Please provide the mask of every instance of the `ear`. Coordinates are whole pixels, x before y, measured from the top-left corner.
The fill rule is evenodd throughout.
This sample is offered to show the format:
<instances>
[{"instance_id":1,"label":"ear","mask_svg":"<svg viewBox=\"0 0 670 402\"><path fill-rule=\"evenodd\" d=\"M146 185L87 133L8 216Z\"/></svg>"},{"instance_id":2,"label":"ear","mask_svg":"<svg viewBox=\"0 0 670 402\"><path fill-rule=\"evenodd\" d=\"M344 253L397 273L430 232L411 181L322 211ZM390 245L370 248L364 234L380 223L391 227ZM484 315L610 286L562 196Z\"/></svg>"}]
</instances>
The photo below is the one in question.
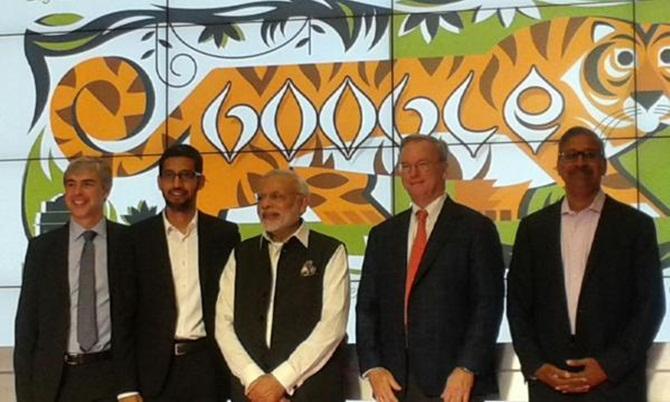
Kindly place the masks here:
<instances>
[{"instance_id":1,"label":"ear","mask_svg":"<svg viewBox=\"0 0 670 402\"><path fill-rule=\"evenodd\" d=\"M603 21L599 21L594 24L592 28L592 39L595 44L601 41L606 37L610 35L616 31L615 27Z\"/></svg>"},{"instance_id":2,"label":"ear","mask_svg":"<svg viewBox=\"0 0 670 402\"><path fill-rule=\"evenodd\" d=\"M198 183L197 190L201 190L204 186L205 182L206 179L204 175L201 175L198 179Z\"/></svg>"}]
</instances>

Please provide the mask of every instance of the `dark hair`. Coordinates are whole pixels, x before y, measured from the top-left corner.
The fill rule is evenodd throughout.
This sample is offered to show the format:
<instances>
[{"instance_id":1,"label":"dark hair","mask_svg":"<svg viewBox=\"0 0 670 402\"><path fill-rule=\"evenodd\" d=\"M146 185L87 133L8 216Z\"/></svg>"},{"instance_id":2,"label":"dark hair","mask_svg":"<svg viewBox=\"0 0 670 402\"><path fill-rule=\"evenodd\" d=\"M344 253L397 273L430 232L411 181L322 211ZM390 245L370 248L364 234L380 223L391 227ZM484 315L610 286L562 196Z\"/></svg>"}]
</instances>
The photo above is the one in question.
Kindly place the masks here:
<instances>
[{"instance_id":1,"label":"dark hair","mask_svg":"<svg viewBox=\"0 0 670 402\"><path fill-rule=\"evenodd\" d=\"M198 150L191 146L186 144L178 144L170 147L166 149L159 159L159 176L163 171L163 166L165 161L170 158L179 157L185 157L193 160L195 167L195 171L198 173L202 173L203 167L203 159L201 155Z\"/></svg>"},{"instance_id":2,"label":"dark hair","mask_svg":"<svg viewBox=\"0 0 670 402\"><path fill-rule=\"evenodd\" d=\"M604 158L604 143L602 139L593 131L585 127L579 126L573 126L564 133L561 137L559 141L559 155L567 143L572 139L579 136L586 136L591 138L598 144L600 151L601 157Z\"/></svg>"}]
</instances>

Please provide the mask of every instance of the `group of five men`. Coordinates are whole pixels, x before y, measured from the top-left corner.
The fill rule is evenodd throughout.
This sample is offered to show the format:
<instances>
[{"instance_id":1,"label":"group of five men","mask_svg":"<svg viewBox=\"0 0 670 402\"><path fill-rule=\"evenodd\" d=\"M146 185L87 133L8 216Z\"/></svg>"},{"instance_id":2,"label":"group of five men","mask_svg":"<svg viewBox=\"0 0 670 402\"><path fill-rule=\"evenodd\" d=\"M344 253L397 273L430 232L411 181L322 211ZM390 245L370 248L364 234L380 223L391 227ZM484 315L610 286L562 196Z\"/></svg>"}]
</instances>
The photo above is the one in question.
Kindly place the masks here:
<instances>
[{"instance_id":1,"label":"group of five men","mask_svg":"<svg viewBox=\"0 0 670 402\"><path fill-rule=\"evenodd\" d=\"M168 148L159 160L158 186L167 204L163 212L128 228L104 219L104 205L112 186L111 168L100 158L80 158L71 162L64 175L65 200L72 217L64 227L36 237L29 242L17 315L14 359L18 402L165 401L337 402L345 399L342 346L345 336L350 297L347 256L342 242L309 229L301 217L309 205L309 188L293 171L274 170L257 182L257 211L264 233L241 242L236 225L196 210L197 192L205 185L202 156L193 148L183 144ZM530 401L646 401L645 357L665 311L660 264L653 222L649 217L605 195L599 187L606 165L602 140L587 128L575 127L564 134L559 143L558 172L565 182L566 198L521 220L508 275L507 312L514 345L529 386ZM409 135L402 142L397 170L413 206L373 228L368 236L356 306L356 344L361 375L369 381L376 401L433 401L456 402L480 401L496 393L494 349L503 310L505 272L501 246L494 223L479 213L455 202L445 194L448 152L446 144L430 136Z\"/></svg>"}]
</instances>

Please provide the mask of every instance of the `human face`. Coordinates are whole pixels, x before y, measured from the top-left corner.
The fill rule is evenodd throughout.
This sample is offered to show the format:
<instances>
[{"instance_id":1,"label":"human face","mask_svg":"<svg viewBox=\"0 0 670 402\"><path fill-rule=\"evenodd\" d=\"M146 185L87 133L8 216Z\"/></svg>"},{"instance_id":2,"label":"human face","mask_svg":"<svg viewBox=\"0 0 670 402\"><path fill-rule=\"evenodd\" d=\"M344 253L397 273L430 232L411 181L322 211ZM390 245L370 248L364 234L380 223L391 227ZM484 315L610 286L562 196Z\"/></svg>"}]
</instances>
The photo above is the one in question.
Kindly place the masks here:
<instances>
[{"instance_id":1,"label":"human face","mask_svg":"<svg viewBox=\"0 0 670 402\"><path fill-rule=\"evenodd\" d=\"M86 229L94 227L103 217L103 207L109 193L104 187L100 178L94 170L83 170L71 172L64 180L65 189L65 201L73 220Z\"/></svg>"},{"instance_id":2,"label":"human face","mask_svg":"<svg viewBox=\"0 0 670 402\"><path fill-rule=\"evenodd\" d=\"M298 185L294 180L289 177L277 176L271 176L262 180L260 190L257 195L257 212L264 229L274 240L280 241L284 241L297 229L300 224L300 217L305 212L308 202L308 198L298 192Z\"/></svg>"},{"instance_id":3,"label":"human face","mask_svg":"<svg viewBox=\"0 0 670 402\"><path fill-rule=\"evenodd\" d=\"M428 141L416 141L405 144L400 156L399 171L404 188L409 194L414 204L422 208L426 206L445 193L446 169L446 161L441 161L439 153L434 144Z\"/></svg>"},{"instance_id":4,"label":"human face","mask_svg":"<svg viewBox=\"0 0 670 402\"><path fill-rule=\"evenodd\" d=\"M197 193L202 187L204 182L204 177L195 172L195 163L192 159L185 157L172 157L164 160L162 172L158 179L158 185L163 195L167 208L176 212L187 212L194 211L196 207Z\"/></svg>"},{"instance_id":5,"label":"human face","mask_svg":"<svg viewBox=\"0 0 670 402\"><path fill-rule=\"evenodd\" d=\"M602 150L598 141L587 135L579 135L570 139L563 147L560 151L557 167L559 174L565 183L565 189L568 196L586 196L595 195L600 189L601 179L606 171L606 162L602 155ZM585 154L590 156L597 155L595 158L585 158Z\"/></svg>"}]
</instances>

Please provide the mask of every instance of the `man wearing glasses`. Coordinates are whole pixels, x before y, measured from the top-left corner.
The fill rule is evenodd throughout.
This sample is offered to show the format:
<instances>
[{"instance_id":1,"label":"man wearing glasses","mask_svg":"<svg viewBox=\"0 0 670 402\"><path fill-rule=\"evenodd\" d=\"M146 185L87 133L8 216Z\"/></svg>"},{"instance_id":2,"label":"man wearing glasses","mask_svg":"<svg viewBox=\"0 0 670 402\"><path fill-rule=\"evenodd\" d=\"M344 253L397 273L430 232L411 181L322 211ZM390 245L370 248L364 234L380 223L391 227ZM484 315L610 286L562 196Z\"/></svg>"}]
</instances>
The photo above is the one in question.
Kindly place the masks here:
<instances>
[{"instance_id":1,"label":"man wearing glasses","mask_svg":"<svg viewBox=\"0 0 670 402\"><path fill-rule=\"evenodd\" d=\"M299 402L344 402L344 381L341 353L337 352L345 336L349 305L349 282L347 257L344 245L337 240L309 229L301 218L309 203L308 185L292 171L275 170L265 175L259 183L257 212L264 230L263 234L246 240L237 247L226 264L221 282L221 290L217 304L216 337L232 373L232 402L273 402L286 401Z\"/></svg>"},{"instance_id":2,"label":"man wearing glasses","mask_svg":"<svg viewBox=\"0 0 670 402\"><path fill-rule=\"evenodd\" d=\"M166 149L159 161L158 186L163 195L166 206L162 213L132 226L134 239L138 288L137 325L138 374L141 393L145 401L186 402L214 402L228 400L228 373L214 337L214 324L215 306L221 272L230 252L240 239L236 225L198 211L196 205L198 191L205 185L202 156L192 146L181 144Z\"/></svg>"},{"instance_id":3,"label":"man wearing glasses","mask_svg":"<svg viewBox=\"0 0 670 402\"><path fill-rule=\"evenodd\" d=\"M646 215L605 195L600 186L607 164L602 140L590 129L574 126L561 137L559 144L558 171L565 184L566 197L561 201L523 218L518 229L508 279L508 317L515 350L519 357L524 375L528 381L530 402L646 401L646 353L654 338L664 313L664 299L659 255L653 220Z\"/></svg>"},{"instance_id":4,"label":"man wearing glasses","mask_svg":"<svg viewBox=\"0 0 670 402\"><path fill-rule=\"evenodd\" d=\"M502 315L504 266L498 234L492 222L481 214L455 202L444 193L447 174L447 148L445 143L431 136L411 135L402 140L398 167L403 186L412 200L411 208L373 228L369 234L358 292L356 316L357 349L361 373L369 380L376 400L384 402L419 402L430 401L459 402L478 401L496 389L493 367L494 348Z\"/></svg>"}]
</instances>

